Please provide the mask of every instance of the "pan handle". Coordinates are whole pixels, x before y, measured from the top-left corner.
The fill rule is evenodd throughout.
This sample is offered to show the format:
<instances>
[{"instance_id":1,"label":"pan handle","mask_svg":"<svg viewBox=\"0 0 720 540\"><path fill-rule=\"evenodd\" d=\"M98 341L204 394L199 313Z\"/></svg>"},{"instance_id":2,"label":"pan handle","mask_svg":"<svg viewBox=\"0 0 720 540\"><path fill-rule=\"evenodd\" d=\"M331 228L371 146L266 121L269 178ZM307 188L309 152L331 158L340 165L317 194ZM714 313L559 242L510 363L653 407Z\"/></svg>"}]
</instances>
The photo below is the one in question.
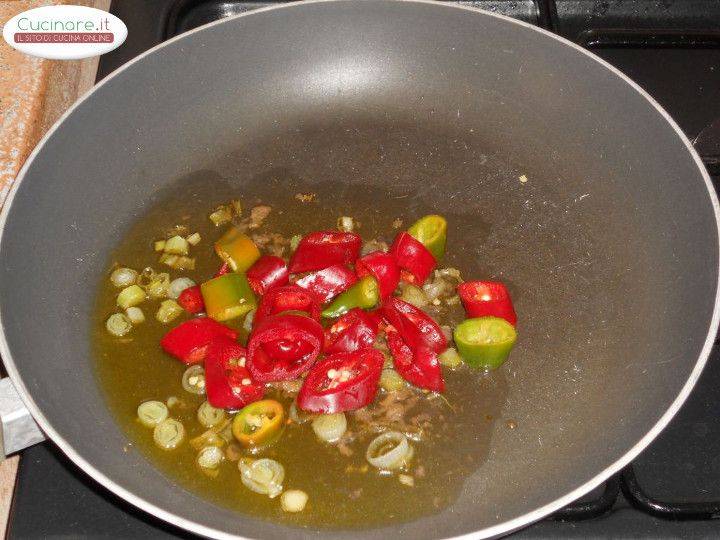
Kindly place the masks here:
<instances>
[{"instance_id":1,"label":"pan handle","mask_svg":"<svg viewBox=\"0 0 720 540\"><path fill-rule=\"evenodd\" d=\"M0 441L4 457L7 456L45 440L46 438L21 399L10 378L6 377L0 380Z\"/></svg>"}]
</instances>

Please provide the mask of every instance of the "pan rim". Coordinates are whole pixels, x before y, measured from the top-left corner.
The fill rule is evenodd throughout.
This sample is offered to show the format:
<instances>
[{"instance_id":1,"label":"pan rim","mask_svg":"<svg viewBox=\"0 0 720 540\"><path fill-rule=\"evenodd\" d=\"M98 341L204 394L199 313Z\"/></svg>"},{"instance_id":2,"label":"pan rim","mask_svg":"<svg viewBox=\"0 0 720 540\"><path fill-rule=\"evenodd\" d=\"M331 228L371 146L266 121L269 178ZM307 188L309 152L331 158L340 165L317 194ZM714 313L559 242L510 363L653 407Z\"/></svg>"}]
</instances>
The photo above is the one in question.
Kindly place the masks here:
<instances>
[{"instance_id":1,"label":"pan rim","mask_svg":"<svg viewBox=\"0 0 720 540\"><path fill-rule=\"evenodd\" d=\"M513 532L537 521L564 507L595 488L634 460L659 434L669 423L689 396L708 360L720 323L720 262L719 258L714 306L705 341L689 377L674 400L647 433L631 448L610 465L581 485L551 502L498 524L451 538L458 540L495 537ZM0 311L0 353L3 363L21 398L42 430L80 469L113 493L135 506L167 522L199 535L221 539L240 539L247 538L200 524L151 503L112 480L90 463L66 440L55 430L37 405L20 377L6 339L5 330ZM458 9L493 17L532 30L572 48L602 66L631 87L647 101L673 129L690 154L704 181L712 205L720 255L720 205L711 179L692 143L665 109L645 90L621 71L600 57L569 40L530 23L474 7L430 0L377 0L377 3L427 4L448 9ZM272 5L215 21L188 31L156 45L121 66L94 86L64 112L37 144L25 161L8 192L0 213L0 248L4 237L5 227L13 200L33 161L64 120L99 88L136 63L160 49L193 34L234 19L272 10L300 8L305 4L350 3L356 0L304 0L306 1Z\"/></svg>"}]
</instances>

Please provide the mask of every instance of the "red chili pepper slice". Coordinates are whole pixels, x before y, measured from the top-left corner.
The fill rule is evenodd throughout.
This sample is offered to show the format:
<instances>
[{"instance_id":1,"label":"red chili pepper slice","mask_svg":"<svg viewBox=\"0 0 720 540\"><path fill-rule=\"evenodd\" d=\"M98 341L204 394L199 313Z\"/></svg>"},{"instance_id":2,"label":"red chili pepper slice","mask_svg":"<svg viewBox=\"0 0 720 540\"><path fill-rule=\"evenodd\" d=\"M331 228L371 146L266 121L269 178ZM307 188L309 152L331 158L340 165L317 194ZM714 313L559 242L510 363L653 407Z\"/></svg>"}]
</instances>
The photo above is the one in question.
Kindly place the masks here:
<instances>
[{"instance_id":1,"label":"red chili pepper slice","mask_svg":"<svg viewBox=\"0 0 720 540\"><path fill-rule=\"evenodd\" d=\"M439 354L447 348L447 339L436 322L422 310L396 297L391 297L382 305L381 312L384 318L397 330L404 341L414 350L425 347Z\"/></svg>"},{"instance_id":2,"label":"red chili pepper slice","mask_svg":"<svg viewBox=\"0 0 720 540\"><path fill-rule=\"evenodd\" d=\"M413 385L433 391L444 392L445 385L437 355L434 351L424 346L419 347L414 350L404 341L397 330L391 326L387 326L386 333L388 346L393 357L393 363L398 374Z\"/></svg>"},{"instance_id":3,"label":"red chili pepper slice","mask_svg":"<svg viewBox=\"0 0 720 540\"><path fill-rule=\"evenodd\" d=\"M326 303L348 288L358 280L356 274L345 265L334 265L306 275L295 282L296 285L312 292L322 303Z\"/></svg>"},{"instance_id":4,"label":"red chili pepper slice","mask_svg":"<svg viewBox=\"0 0 720 540\"><path fill-rule=\"evenodd\" d=\"M422 285L412 273L406 270L401 270L400 273L400 280L404 282L416 285L422 286Z\"/></svg>"},{"instance_id":5,"label":"red chili pepper slice","mask_svg":"<svg viewBox=\"0 0 720 540\"><path fill-rule=\"evenodd\" d=\"M381 300L388 297L395 291L400 279L400 270L395 259L391 254L380 251L375 251L364 256L357 260L355 268L358 276L372 275L377 280L379 287Z\"/></svg>"},{"instance_id":6,"label":"red chili pepper slice","mask_svg":"<svg viewBox=\"0 0 720 540\"><path fill-rule=\"evenodd\" d=\"M228 273L231 271L229 264L224 262L219 268L218 270L213 277L218 277Z\"/></svg>"},{"instance_id":7,"label":"red chili pepper slice","mask_svg":"<svg viewBox=\"0 0 720 540\"><path fill-rule=\"evenodd\" d=\"M382 326L384 323L382 315L379 309L371 311L362 311L367 315L378 330L379 331L383 330Z\"/></svg>"},{"instance_id":8,"label":"red chili pepper slice","mask_svg":"<svg viewBox=\"0 0 720 540\"><path fill-rule=\"evenodd\" d=\"M287 311L300 311L308 313L311 318L315 320L320 320L321 312L321 307L318 299L309 291L295 285L289 285L274 288L267 292L262 298L254 319L254 324L257 325L266 317Z\"/></svg>"},{"instance_id":9,"label":"red chili pepper slice","mask_svg":"<svg viewBox=\"0 0 720 540\"><path fill-rule=\"evenodd\" d=\"M220 336L214 339L208 348L204 365L205 373L205 387L208 402L215 408L238 409L252 402L259 400L264 396L265 385L255 382L246 367L247 354L246 349L233 340L224 336Z\"/></svg>"},{"instance_id":10,"label":"red chili pepper slice","mask_svg":"<svg viewBox=\"0 0 720 540\"><path fill-rule=\"evenodd\" d=\"M406 232L401 232L396 237L390 248L389 252L395 259L400 268L412 275L411 283L420 284L424 283L436 265L436 261L431 252L420 242Z\"/></svg>"},{"instance_id":11,"label":"red chili pepper slice","mask_svg":"<svg viewBox=\"0 0 720 540\"><path fill-rule=\"evenodd\" d=\"M316 321L303 315L291 314L281 314L267 317L257 325L251 334L248 344L248 359L247 366L254 379L261 382L292 380L311 367L322 348L324 336L322 326Z\"/></svg>"},{"instance_id":12,"label":"red chili pepper slice","mask_svg":"<svg viewBox=\"0 0 720 540\"><path fill-rule=\"evenodd\" d=\"M309 234L302 238L291 259L289 267L291 273L299 273L323 269L336 264L349 264L354 262L357 258L361 248L362 241L360 236L354 233L335 231L318 231Z\"/></svg>"},{"instance_id":13,"label":"red chili pepper slice","mask_svg":"<svg viewBox=\"0 0 720 540\"><path fill-rule=\"evenodd\" d=\"M178 304L189 313L196 314L205 311L205 306L200 287L201 286L197 285L185 289L181 292L178 298Z\"/></svg>"},{"instance_id":14,"label":"red chili pepper slice","mask_svg":"<svg viewBox=\"0 0 720 540\"><path fill-rule=\"evenodd\" d=\"M325 331L325 353L330 354L342 352L350 352L370 346L374 343L377 333L379 322L378 317L359 308L354 308L344 315Z\"/></svg>"},{"instance_id":15,"label":"red chili pepper slice","mask_svg":"<svg viewBox=\"0 0 720 540\"><path fill-rule=\"evenodd\" d=\"M384 363L384 355L376 349L369 347L355 351L333 354L316 364L308 374L298 395L298 405L301 409L312 412L328 414L358 409L373 401L376 395L378 383Z\"/></svg>"},{"instance_id":16,"label":"red chili pepper slice","mask_svg":"<svg viewBox=\"0 0 720 540\"><path fill-rule=\"evenodd\" d=\"M224 336L233 340L237 339L239 332L207 317L202 317L189 320L182 323L169 331L160 341L161 347L168 353L187 364L191 364L203 361L206 356L208 347L213 339L220 336Z\"/></svg>"},{"instance_id":17,"label":"red chili pepper slice","mask_svg":"<svg viewBox=\"0 0 720 540\"><path fill-rule=\"evenodd\" d=\"M256 294L260 295L264 295L271 289L278 286L282 286L288 284L289 275L287 265L283 259L279 257L270 255L263 255L246 271L246 276L251 287Z\"/></svg>"},{"instance_id":18,"label":"red chili pepper slice","mask_svg":"<svg viewBox=\"0 0 720 540\"><path fill-rule=\"evenodd\" d=\"M475 318L487 316L492 316L502 318L506 320L515 327L517 318L510 295L505 285L499 282L489 281L471 281L458 285L457 290L469 318Z\"/></svg>"}]
</instances>

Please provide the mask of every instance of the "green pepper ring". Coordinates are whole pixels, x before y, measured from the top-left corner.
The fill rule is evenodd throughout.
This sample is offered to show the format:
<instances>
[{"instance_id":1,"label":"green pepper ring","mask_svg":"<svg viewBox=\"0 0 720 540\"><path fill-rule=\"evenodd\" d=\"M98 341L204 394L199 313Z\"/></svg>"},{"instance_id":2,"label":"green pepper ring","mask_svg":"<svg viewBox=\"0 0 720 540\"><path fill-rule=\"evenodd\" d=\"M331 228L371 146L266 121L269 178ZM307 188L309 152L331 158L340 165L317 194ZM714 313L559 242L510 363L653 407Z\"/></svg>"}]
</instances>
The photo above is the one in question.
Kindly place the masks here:
<instances>
[{"instance_id":1,"label":"green pepper ring","mask_svg":"<svg viewBox=\"0 0 720 540\"><path fill-rule=\"evenodd\" d=\"M268 446L277 440L282 433L285 423L285 414L282 406L279 402L269 399L254 402L246 406L237 413L233 420L232 427L232 433L236 440L243 446L247 448L256 448ZM253 431L246 429L250 426L247 421L249 415L268 416L273 415L268 423L261 426Z\"/></svg>"},{"instance_id":2,"label":"green pepper ring","mask_svg":"<svg viewBox=\"0 0 720 540\"><path fill-rule=\"evenodd\" d=\"M208 280L200 285L201 292L208 316L219 321L224 321L243 316L257 307L257 300L244 274L236 273L228 273Z\"/></svg>"},{"instance_id":3,"label":"green pepper ring","mask_svg":"<svg viewBox=\"0 0 720 540\"><path fill-rule=\"evenodd\" d=\"M366 275L336 298L328 307L323 310L322 316L326 318L333 318L341 316L353 308L358 307L364 309L370 309L376 306L380 299L379 286L377 281L372 275Z\"/></svg>"},{"instance_id":4,"label":"green pepper ring","mask_svg":"<svg viewBox=\"0 0 720 540\"><path fill-rule=\"evenodd\" d=\"M444 217L437 215L427 215L415 222L407 231L410 235L423 244L432 254L434 258L438 261L444 256L446 246L447 234L447 222Z\"/></svg>"},{"instance_id":5,"label":"green pepper ring","mask_svg":"<svg viewBox=\"0 0 720 540\"><path fill-rule=\"evenodd\" d=\"M454 340L460 355L467 364L473 367L495 369L504 363L515 343L517 335L514 327L504 319L496 317L487 316L477 318L467 319L456 327L453 334Z\"/></svg>"},{"instance_id":6,"label":"green pepper ring","mask_svg":"<svg viewBox=\"0 0 720 540\"><path fill-rule=\"evenodd\" d=\"M258 248L251 238L233 226L215 243L214 247L218 256L236 272L245 272L260 258L261 254Z\"/></svg>"}]
</instances>

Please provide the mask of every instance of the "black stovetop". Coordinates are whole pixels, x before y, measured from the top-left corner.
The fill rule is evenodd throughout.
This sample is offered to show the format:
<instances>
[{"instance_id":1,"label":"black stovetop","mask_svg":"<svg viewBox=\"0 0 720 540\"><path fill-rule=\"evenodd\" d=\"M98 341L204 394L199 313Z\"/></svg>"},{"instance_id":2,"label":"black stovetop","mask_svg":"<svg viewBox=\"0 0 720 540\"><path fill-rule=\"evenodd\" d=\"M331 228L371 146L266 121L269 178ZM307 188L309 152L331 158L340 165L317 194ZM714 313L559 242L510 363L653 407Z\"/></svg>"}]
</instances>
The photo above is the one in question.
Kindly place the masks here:
<instances>
[{"instance_id":1,"label":"black stovetop","mask_svg":"<svg viewBox=\"0 0 720 540\"><path fill-rule=\"evenodd\" d=\"M705 129L720 118L720 0L472 0L461 2L499 12L545 27L589 48L636 80L669 111L692 140L700 134L698 150L715 175L720 173L720 120L715 125L717 130ZM685 406L658 439L625 471L575 505L514 535L518 538L720 538L720 522L709 518L720 517L720 348L717 342L707 367ZM129 506L87 477L49 442L24 451L21 461L9 532L9 538L193 538L187 534ZM262 1L114 0L111 10L127 24L129 32L125 45L101 58L98 79L145 50L178 33L215 19L276 2ZM720 175L713 179L720 186Z\"/></svg>"}]
</instances>

